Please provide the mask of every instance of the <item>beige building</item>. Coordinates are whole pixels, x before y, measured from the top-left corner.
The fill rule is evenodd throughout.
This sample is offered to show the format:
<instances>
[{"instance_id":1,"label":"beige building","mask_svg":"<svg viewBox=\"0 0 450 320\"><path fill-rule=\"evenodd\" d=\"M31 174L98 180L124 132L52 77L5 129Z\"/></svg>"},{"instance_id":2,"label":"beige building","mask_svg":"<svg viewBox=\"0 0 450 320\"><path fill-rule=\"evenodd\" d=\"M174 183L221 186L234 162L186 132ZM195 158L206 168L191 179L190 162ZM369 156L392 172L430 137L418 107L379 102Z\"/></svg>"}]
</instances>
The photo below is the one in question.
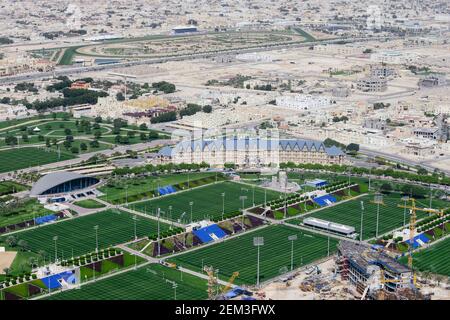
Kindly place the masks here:
<instances>
[{"instance_id":1,"label":"beige building","mask_svg":"<svg viewBox=\"0 0 450 320\"><path fill-rule=\"evenodd\" d=\"M216 167L222 167L227 163L232 163L239 167L258 167L289 162L297 163L342 164L346 155L338 147L326 147L322 142L305 140L301 140L246 138L239 138L235 137L212 140L201 140L183 141L179 143L171 150L165 149L161 157L170 158L172 162L177 164L184 163L200 163L204 162Z\"/></svg>"}]
</instances>

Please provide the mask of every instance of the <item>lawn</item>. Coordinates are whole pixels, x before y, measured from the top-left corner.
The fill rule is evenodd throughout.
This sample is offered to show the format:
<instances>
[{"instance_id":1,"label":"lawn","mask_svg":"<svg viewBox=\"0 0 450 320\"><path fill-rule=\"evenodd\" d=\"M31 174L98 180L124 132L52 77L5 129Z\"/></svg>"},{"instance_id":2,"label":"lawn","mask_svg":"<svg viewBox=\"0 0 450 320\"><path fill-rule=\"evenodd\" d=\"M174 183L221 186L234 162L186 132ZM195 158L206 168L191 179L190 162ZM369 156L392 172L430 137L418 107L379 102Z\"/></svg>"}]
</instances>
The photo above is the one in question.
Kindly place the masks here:
<instances>
[{"instance_id":1,"label":"lawn","mask_svg":"<svg viewBox=\"0 0 450 320\"><path fill-rule=\"evenodd\" d=\"M208 217L212 218L221 216L223 208L225 213L235 212L242 208L242 201L239 196L245 196L248 198L244 202L244 207L250 207L253 203L253 187L246 185L229 181L225 182L215 183L205 186L189 190L143 202L132 203L128 206L132 209L146 213L155 215L158 207L163 211L162 215L168 219L178 220L185 211L182 222L186 223L190 222L190 207L189 203L193 201L192 210L192 215L193 221L198 221ZM254 200L255 204L260 204L264 203L264 189L256 187L254 189ZM280 194L273 191L267 190L267 201L279 198ZM225 193L223 206L222 193ZM172 206L171 213L168 206Z\"/></svg>"},{"instance_id":2,"label":"lawn","mask_svg":"<svg viewBox=\"0 0 450 320\"><path fill-rule=\"evenodd\" d=\"M363 197L336 205L332 207L323 209L305 217L313 217L355 227L357 233L360 233L361 217L361 201L364 201L363 232L363 239L374 238L376 234L377 204L371 203L375 197L372 195L368 195ZM379 224L379 235L386 233L403 225L405 209L396 207L399 204L404 204L400 194L391 194L384 197L385 206L380 205ZM429 207L427 200L417 200L417 206L422 207ZM437 200L433 200L434 205L448 206L448 202ZM417 210L417 216L419 219L427 216L427 214ZM304 219L302 218L291 220L288 223L298 224ZM409 212L406 210L406 224L409 223Z\"/></svg>"},{"instance_id":3,"label":"lawn","mask_svg":"<svg viewBox=\"0 0 450 320\"><path fill-rule=\"evenodd\" d=\"M106 185L98 189L106 195L100 197L100 199L110 202L117 203L125 203L128 197L129 200L135 196L155 190L158 186L163 186L172 185L188 181L192 181L209 177L215 177L215 173L211 172L198 172L188 174L184 173L165 175L153 176L141 178L133 178L120 180L112 186Z\"/></svg>"},{"instance_id":4,"label":"lawn","mask_svg":"<svg viewBox=\"0 0 450 320\"><path fill-rule=\"evenodd\" d=\"M93 199L86 199L74 203L74 204L83 208L92 209L102 208L106 206L105 205Z\"/></svg>"},{"instance_id":5,"label":"lawn","mask_svg":"<svg viewBox=\"0 0 450 320\"><path fill-rule=\"evenodd\" d=\"M253 237L264 237L264 244L260 250L260 281L265 281L284 273L290 270L291 256L291 241L288 240L288 236L297 235L298 239L294 241L294 268L311 263L326 256L328 252L328 238L287 226L279 225L274 225L210 246L194 251L186 253L169 260L180 266L201 272L202 265L210 265L219 270L219 274L227 280L236 270L240 273L235 283L246 284L256 284L257 258L257 249L253 244ZM330 252L335 252L337 243L336 239L330 238Z\"/></svg>"},{"instance_id":6,"label":"lawn","mask_svg":"<svg viewBox=\"0 0 450 320\"><path fill-rule=\"evenodd\" d=\"M13 181L1 181L0 184L0 196L6 195L14 193L23 191L28 189L28 187L24 185L17 183Z\"/></svg>"},{"instance_id":7,"label":"lawn","mask_svg":"<svg viewBox=\"0 0 450 320\"><path fill-rule=\"evenodd\" d=\"M450 238L448 238L426 249L413 253L413 267L421 271L429 271L433 273L445 275L450 277L450 249L449 251L450 243ZM400 262L406 265L407 263L407 256L400 258Z\"/></svg>"},{"instance_id":8,"label":"lawn","mask_svg":"<svg viewBox=\"0 0 450 320\"><path fill-rule=\"evenodd\" d=\"M96 242L94 226L98 225L98 239L99 249L105 248L129 241L134 238L134 224L133 215L119 210L112 209L78 218L70 219L57 223L42 226L38 228L17 233L14 235L20 240L26 240L30 249L37 254L41 249L46 253L47 259L55 260L55 245L54 236L59 236L56 242L57 246L57 253L59 258L67 258L73 255L78 256L94 251L96 246ZM137 236L140 237L157 232L157 222L149 219L138 217L136 222ZM161 230L163 231L169 228L166 224L161 223Z\"/></svg>"},{"instance_id":9,"label":"lawn","mask_svg":"<svg viewBox=\"0 0 450 320\"><path fill-rule=\"evenodd\" d=\"M9 210L3 209L0 213L0 227L16 224L25 221L31 220L34 218L50 214L53 213L44 208L36 199L32 199L28 198L28 199L22 202L16 207Z\"/></svg>"},{"instance_id":10,"label":"lawn","mask_svg":"<svg viewBox=\"0 0 450 320\"><path fill-rule=\"evenodd\" d=\"M49 300L171 300L175 299L175 291L173 287L172 281L176 283L176 300L199 300L207 298L207 281L185 273L181 275L180 271L162 266L163 265L152 264L98 281L90 284L84 285L78 290L76 289L48 297Z\"/></svg>"},{"instance_id":11,"label":"lawn","mask_svg":"<svg viewBox=\"0 0 450 320\"><path fill-rule=\"evenodd\" d=\"M64 153L59 154L53 151L48 151L47 149L43 149L32 147L25 148L19 148L2 151L0 151L0 172L6 172L18 170L31 167L43 165L55 162L67 160L75 158L74 156Z\"/></svg>"}]
</instances>

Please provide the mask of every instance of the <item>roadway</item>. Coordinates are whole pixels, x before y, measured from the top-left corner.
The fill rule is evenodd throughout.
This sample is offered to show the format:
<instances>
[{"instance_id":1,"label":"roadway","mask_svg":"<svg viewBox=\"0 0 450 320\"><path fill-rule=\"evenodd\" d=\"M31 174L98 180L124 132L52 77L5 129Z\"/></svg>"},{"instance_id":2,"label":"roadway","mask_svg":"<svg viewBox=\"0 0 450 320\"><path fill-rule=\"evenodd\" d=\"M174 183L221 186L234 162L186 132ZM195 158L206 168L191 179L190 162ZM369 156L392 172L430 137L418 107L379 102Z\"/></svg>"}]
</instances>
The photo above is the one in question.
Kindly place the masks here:
<instances>
[{"instance_id":1,"label":"roadway","mask_svg":"<svg viewBox=\"0 0 450 320\"><path fill-rule=\"evenodd\" d=\"M269 45L257 47L236 49L220 50L211 52L195 53L170 56L162 58L152 58L126 62L121 62L112 64L91 66L89 67L63 67L53 71L47 72L37 72L5 77L0 78L0 84L7 84L40 79L83 73L87 72L102 71L113 69L140 65L157 64L172 61L179 61L211 58L218 55L227 54L238 54L269 51L284 49L307 47L318 44L329 44L338 43L345 41L348 43L370 41L378 39L389 40L395 39L392 37L388 38L376 37L369 38L365 37L356 37L358 38L344 39L320 40L313 42L305 42L283 43Z\"/></svg>"}]
</instances>

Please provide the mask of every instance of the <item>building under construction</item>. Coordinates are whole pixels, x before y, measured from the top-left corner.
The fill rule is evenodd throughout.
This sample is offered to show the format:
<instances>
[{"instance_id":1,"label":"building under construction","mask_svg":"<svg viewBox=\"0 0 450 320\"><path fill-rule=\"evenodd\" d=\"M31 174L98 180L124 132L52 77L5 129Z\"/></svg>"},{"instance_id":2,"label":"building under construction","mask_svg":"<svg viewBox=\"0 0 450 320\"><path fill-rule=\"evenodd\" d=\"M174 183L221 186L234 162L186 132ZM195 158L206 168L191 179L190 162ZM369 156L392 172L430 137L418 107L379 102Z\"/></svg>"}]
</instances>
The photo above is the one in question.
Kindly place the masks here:
<instances>
[{"instance_id":1,"label":"building under construction","mask_svg":"<svg viewBox=\"0 0 450 320\"><path fill-rule=\"evenodd\" d=\"M363 298L371 296L375 298L383 291L385 296L392 295L403 295L408 291L415 296L417 291L414 285L414 275L411 269L401 264L384 252L383 249L377 246L372 246L367 244L348 241L341 241L338 247L338 252L336 260L336 272L341 275L342 280L347 280L356 287L356 291L361 294Z\"/></svg>"}]
</instances>

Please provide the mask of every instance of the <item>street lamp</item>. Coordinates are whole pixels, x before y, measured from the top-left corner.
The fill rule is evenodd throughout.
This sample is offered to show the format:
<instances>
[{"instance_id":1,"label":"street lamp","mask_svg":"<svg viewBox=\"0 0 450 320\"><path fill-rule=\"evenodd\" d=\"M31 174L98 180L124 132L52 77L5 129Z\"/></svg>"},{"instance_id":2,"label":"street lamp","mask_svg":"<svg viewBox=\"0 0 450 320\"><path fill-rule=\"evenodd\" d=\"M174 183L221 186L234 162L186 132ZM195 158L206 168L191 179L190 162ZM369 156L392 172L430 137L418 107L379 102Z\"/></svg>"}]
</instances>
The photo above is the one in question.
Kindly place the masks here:
<instances>
[{"instance_id":1,"label":"street lamp","mask_svg":"<svg viewBox=\"0 0 450 320\"><path fill-rule=\"evenodd\" d=\"M98 252L98 230L99 226L97 225L94 226L96 241L96 252Z\"/></svg>"},{"instance_id":2,"label":"street lamp","mask_svg":"<svg viewBox=\"0 0 450 320\"><path fill-rule=\"evenodd\" d=\"M297 235L290 235L292 236L288 236L288 240L291 241L291 272L293 269L293 259L294 249L293 251L294 247L294 241L298 240L297 239Z\"/></svg>"},{"instance_id":3,"label":"street lamp","mask_svg":"<svg viewBox=\"0 0 450 320\"><path fill-rule=\"evenodd\" d=\"M245 205L245 201L247 198L247 196L240 196L239 198L242 202L242 212L244 212Z\"/></svg>"},{"instance_id":4,"label":"street lamp","mask_svg":"<svg viewBox=\"0 0 450 320\"><path fill-rule=\"evenodd\" d=\"M157 231L158 237L157 235L158 245L158 256L160 256L160 208L157 208Z\"/></svg>"},{"instance_id":5,"label":"street lamp","mask_svg":"<svg viewBox=\"0 0 450 320\"><path fill-rule=\"evenodd\" d=\"M253 240L253 245L257 247L257 283L257 287L259 287L259 281L260 257L260 247L264 245L264 237L254 237Z\"/></svg>"}]
</instances>

